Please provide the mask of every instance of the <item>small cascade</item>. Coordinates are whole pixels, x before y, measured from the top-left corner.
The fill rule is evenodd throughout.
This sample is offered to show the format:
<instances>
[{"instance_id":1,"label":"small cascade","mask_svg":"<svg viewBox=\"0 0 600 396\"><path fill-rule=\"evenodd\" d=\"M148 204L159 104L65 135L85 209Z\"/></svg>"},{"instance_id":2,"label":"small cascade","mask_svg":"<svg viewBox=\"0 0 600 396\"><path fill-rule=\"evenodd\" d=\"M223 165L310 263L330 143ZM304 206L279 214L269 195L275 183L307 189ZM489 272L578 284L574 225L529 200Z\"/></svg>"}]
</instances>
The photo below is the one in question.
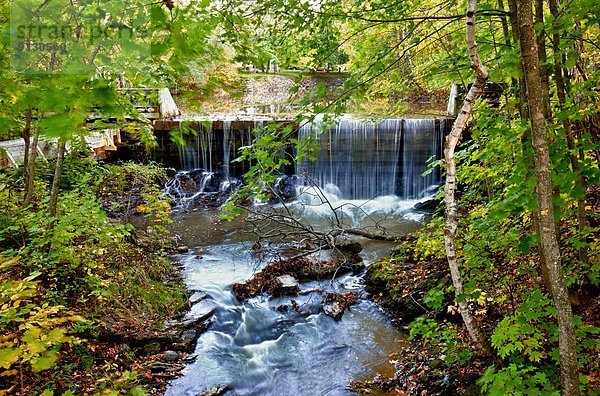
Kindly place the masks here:
<instances>
[{"instance_id":1,"label":"small cascade","mask_svg":"<svg viewBox=\"0 0 600 396\"><path fill-rule=\"evenodd\" d=\"M370 199L381 196L395 195L405 199L419 198L441 183L439 171L434 171L425 177L421 176L427 169L427 160L432 157L441 158L445 124L444 120L432 119L387 119L377 123L372 123L354 119L342 119L336 125L329 127L322 133L313 125L303 126L300 131L300 138L316 140L318 148L315 154L316 162L306 161L300 166L312 180L305 180L306 185L316 184L321 187L334 184L339 190L341 196L347 199Z\"/></svg>"},{"instance_id":2,"label":"small cascade","mask_svg":"<svg viewBox=\"0 0 600 396\"><path fill-rule=\"evenodd\" d=\"M230 169L229 167L231 160L231 152L233 148L233 142L231 138L231 121L227 120L223 122L223 161L222 165L223 173L226 179L229 179L229 173Z\"/></svg>"},{"instance_id":3,"label":"small cascade","mask_svg":"<svg viewBox=\"0 0 600 396\"><path fill-rule=\"evenodd\" d=\"M200 169L189 171L183 171L179 172L166 183L163 193L171 198L176 202L176 206L182 208L186 208L191 205L203 204L206 206L213 206L221 203L229 197L241 184L240 180L235 178L223 178L221 174Z\"/></svg>"},{"instance_id":4,"label":"small cascade","mask_svg":"<svg viewBox=\"0 0 600 396\"><path fill-rule=\"evenodd\" d=\"M222 174L224 178L235 177L240 177L246 170L245 164L232 162L238 156L240 147L249 145L252 140L252 131L256 128L263 125L264 120L229 120L204 120L196 122L180 122L178 130L170 131L163 131L159 139L159 147L155 155L161 162L180 171L189 171L197 169L203 169L207 171ZM175 133L178 140L184 144L174 143L171 138Z\"/></svg>"}]
</instances>

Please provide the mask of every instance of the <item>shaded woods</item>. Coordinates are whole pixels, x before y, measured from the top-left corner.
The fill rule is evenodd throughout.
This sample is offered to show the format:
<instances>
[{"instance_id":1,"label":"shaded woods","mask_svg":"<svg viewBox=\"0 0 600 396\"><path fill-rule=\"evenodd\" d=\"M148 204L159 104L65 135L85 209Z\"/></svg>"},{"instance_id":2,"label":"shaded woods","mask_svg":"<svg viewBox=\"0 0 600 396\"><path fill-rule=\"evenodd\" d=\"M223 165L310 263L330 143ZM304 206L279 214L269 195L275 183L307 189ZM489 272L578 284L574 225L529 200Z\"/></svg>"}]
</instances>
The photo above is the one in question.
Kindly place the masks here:
<instances>
[{"instance_id":1,"label":"shaded woods","mask_svg":"<svg viewBox=\"0 0 600 396\"><path fill-rule=\"evenodd\" d=\"M126 90L132 87L172 88L180 100L214 102L242 95L247 82L275 74L290 81L289 122L261 124L237 154L249 164L241 189L222 208L227 219L253 211L253 199L272 200L277 194L269 190L285 169L314 158L316 147L298 138L296 126L316 120L325 127L344 112L374 118L446 116L442 103L454 83L462 104L445 141L444 158L432 158L429 166L440 168L447 181L432 204L437 209L419 231L399 239L333 222L320 236L329 240L345 233L397 244L392 253L369 266L365 276L370 298L386 307L411 341L392 359L394 374L351 385L356 392L368 394L376 387L399 394L596 394L600 383L598 358L600 257L600 102L599 6L592 0L504 0L448 2L421 0L412 2L324 0L312 3L297 0L133 3L109 2L101 7L55 1L14 1L0 5L3 50L0 56L0 140L20 139L25 149L17 160L2 148L0 155L0 394L158 394L173 375L170 364L154 361L173 359L180 371L183 357L206 326L193 329L166 326L190 308L183 282L170 254L179 251L168 229L173 202L161 193L167 170L147 160L158 143L150 122ZM280 294L299 294L297 280L336 276L339 268L314 269L307 259L277 261L234 289L240 301L284 288ZM63 36L52 39L70 51L28 52L17 34L19 25L32 21L70 26L126 26L138 32L125 40L107 34L97 41ZM108 164L93 160L85 138L117 127L137 145L139 163ZM334 74L343 84L299 88L304 77ZM327 294L323 303L342 306L341 313L356 302L355 295ZM312 229L288 210L286 222L303 231ZM297 234L282 226L272 231L290 244ZM169 136L181 144L189 131L180 128ZM358 257L344 270L359 274L363 270Z\"/></svg>"}]
</instances>

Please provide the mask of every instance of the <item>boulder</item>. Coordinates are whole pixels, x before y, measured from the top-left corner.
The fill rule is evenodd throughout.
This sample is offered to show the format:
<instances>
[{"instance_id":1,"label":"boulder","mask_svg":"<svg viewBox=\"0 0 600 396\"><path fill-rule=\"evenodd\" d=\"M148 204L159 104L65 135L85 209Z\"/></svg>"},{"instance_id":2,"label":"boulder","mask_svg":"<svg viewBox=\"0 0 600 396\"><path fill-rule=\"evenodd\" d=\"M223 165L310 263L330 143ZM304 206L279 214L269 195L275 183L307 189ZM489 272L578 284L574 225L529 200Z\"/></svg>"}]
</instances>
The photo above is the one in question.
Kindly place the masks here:
<instances>
[{"instance_id":1,"label":"boulder","mask_svg":"<svg viewBox=\"0 0 600 396\"><path fill-rule=\"evenodd\" d=\"M194 191L189 191L195 193L201 191L201 190L206 193L212 193L219 192L221 187L221 183L223 179L223 175L220 173L215 173L206 171L202 169L197 169L189 172L186 176L194 182L196 187ZM182 177L183 175L179 175L180 183L182 182Z\"/></svg>"},{"instance_id":2,"label":"boulder","mask_svg":"<svg viewBox=\"0 0 600 396\"><path fill-rule=\"evenodd\" d=\"M182 173L182 174L177 175L177 179L179 182L180 190L185 194L193 194L197 192L199 187L198 181L189 174Z\"/></svg>"},{"instance_id":3,"label":"boulder","mask_svg":"<svg viewBox=\"0 0 600 396\"><path fill-rule=\"evenodd\" d=\"M143 349L144 353L149 354L154 354L159 353L162 347L160 343L156 342L152 342L143 346Z\"/></svg>"},{"instance_id":4,"label":"boulder","mask_svg":"<svg viewBox=\"0 0 600 396\"><path fill-rule=\"evenodd\" d=\"M183 245L176 247L177 252L183 254L188 253L189 249L187 246Z\"/></svg>"},{"instance_id":5,"label":"boulder","mask_svg":"<svg viewBox=\"0 0 600 396\"><path fill-rule=\"evenodd\" d=\"M203 188L203 192L208 193L217 193L221 191L221 186L222 182L224 179L222 174L218 173L214 173L206 178Z\"/></svg>"},{"instance_id":6,"label":"boulder","mask_svg":"<svg viewBox=\"0 0 600 396\"><path fill-rule=\"evenodd\" d=\"M339 320L343 315L346 309L353 305L357 303L357 294L353 292L344 294L332 293L326 293L323 298L323 310L325 314L331 317L335 320Z\"/></svg>"},{"instance_id":7,"label":"boulder","mask_svg":"<svg viewBox=\"0 0 600 396\"><path fill-rule=\"evenodd\" d=\"M427 211L431 211L435 210L439 206L440 202L439 200L434 199L430 199L425 201L419 202L414 205L414 209L417 210Z\"/></svg>"},{"instance_id":8,"label":"boulder","mask_svg":"<svg viewBox=\"0 0 600 396\"><path fill-rule=\"evenodd\" d=\"M273 291L273 295L281 296L284 295L296 295L300 292L299 285L298 281L294 277L290 275L277 276L276 280L279 284L277 290Z\"/></svg>"},{"instance_id":9,"label":"boulder","mask_svg":"<svg viewBox=\"0 0 600 396\"><path fill-rule=\"evenodd\" d=\"M168 350L164 352L162 358L164 361L171 362L177 361L181 356L181 354L177 352L170 350Z\"/></svg>"},{"instance_id":10,"label":"boulder","mask_svg":"<svg viewBox=\"0 0 600 396\"><path fill-rule=\"evenodd\" d=\"M228 386L220 385L214 385L197 394L196 396L220 396L222 395L230 389Z\"/></svg>"},{"instance_id":11,"label":"boulder","mask_svg":"<svg viewBox=\"0 0 600 396\"><path fill-rule=\"evenodd\" d=\"M296 188L298 181L296 176L286 176L288 175L278 178L273 187L274 193L275 193L271 200L277 201L279 199L285 202L293 200L297 197L297 193Z\"/></svg>"},{"instance_id":12,"label":"boulder","mask_svg":"<svg viewBox=\"0 0 600 396\"><path fill-rule=\"evenodd\" d=\"M323 303L323 310L325 314L331 317L336 320L340 320L342 316L344 311L344 308L340 302L336 301L329 301Z\"/></svg>"},{"instance_id":13,"label":"boulder","mask_svg":"<svg viewBox=\"0 0 600 396\"><path fill-rule=\"evenodd\" d=\"M193 329L190 329L186 331L180 336L180 340L183 342L190 342L196 339L198 333L197 331Z\"/></svg>"},{"instance_id":14,"label":"boulder","mask_svg":"<svg viewBox=\"0 0 600 396\"><path fill-rule=\"evenodd\" d=\"M352 236L343 234L345 235L340 235L336 237L334 243L336 248L343 252L343 253L356 254L360 253L363 249L363 248L357 237Z\"/></svg>"}]
</instances>

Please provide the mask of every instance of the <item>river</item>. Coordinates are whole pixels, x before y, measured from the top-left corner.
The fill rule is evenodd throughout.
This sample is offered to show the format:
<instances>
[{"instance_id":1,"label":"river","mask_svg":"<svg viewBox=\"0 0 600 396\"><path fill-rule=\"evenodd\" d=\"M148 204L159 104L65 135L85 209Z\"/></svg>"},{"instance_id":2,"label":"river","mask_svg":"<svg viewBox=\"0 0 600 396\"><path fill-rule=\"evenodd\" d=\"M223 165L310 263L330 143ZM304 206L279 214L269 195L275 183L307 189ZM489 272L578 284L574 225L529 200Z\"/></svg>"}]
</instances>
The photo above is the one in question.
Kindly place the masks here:
<instances>
[{"instance_id":1,"label":"river","mask_svg":"<svg viewBox=\"0 0 600 396\"><path fill-rule=\"evenodd\" d=\"M210 329L199 338L195 352L196 360L186 368L182 377L174 381L166 395L196 395L208 387L218 384L230 387L229 395L351 395L348 384L355 380L364 380L377 373L393 373L393 367L388 363L390 353L397 352L404 341L404 335L395 328L379 306L363 297L338 322L321 312L322 293L333 290L338 293L363 291L362 275L347 275L331 280L301 284L301 291L324 290L302 296L274 298L265 295L252 298L242 303L231 294L231 284L249 279L269 261L270 257L260 257L251 250L254 236L243 232L246 227L242 218L230 223L220 221L217 210L200 210L177 215L172 228L191 249L190 253L177 257L183 265L185 281L189 289L195 292L191 301L202 300L194 305L190 315L199 316L215 309ZM410 209L415 202L384 196L375 201L344 201L357 206L370 204L369 221L384 222L383 226L398 234L417 229L424 216ZM386 254L394 244L364 240L362 256L367 264ZM324 229L328 223L323 206L304 205L304 220ZM293 299L298 310L289 309L284 312L275 308L285 305L291 306Z\"/></svg>"}]
</instances>

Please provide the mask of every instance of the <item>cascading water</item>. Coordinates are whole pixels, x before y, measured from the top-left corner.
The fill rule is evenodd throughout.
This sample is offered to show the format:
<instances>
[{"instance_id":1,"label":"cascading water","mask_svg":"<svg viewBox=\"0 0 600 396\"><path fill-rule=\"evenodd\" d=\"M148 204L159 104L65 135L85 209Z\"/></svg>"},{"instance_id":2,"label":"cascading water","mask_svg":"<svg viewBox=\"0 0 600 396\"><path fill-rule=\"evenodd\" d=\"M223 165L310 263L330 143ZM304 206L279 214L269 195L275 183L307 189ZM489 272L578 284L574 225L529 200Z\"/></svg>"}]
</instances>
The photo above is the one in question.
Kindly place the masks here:
<instances>
[{"instance_id":1,"label":"cascading water","mask_svg":"<svg viewBox=\"0 0 600 396\"><path fill-rule=\"evenodd\" d=\"M214 312L209 330L200 336L194 353L195 361L186 367L183 376L173 381L166 392L166 396L197 396L212 385L226 385L229 389L225 395L282 396L313 395L350 396L356 394L346 388L351 381L365 379L379 372L393 373L388 356L402 347L404 336L390 323L378 305L363 297L338 322L321 312L322 293L333 291L340 293L355 292L362 295L364 287L360 276L352 275L301 284L301 295L280 297L258 296L240 303L231 292L233 283L247 280L268 262L251 249L254 242L250 234L240 232L241 225L227 222L215 227L214 222L215 211L196 211L176 218L173 229L181 238L181 242L191 247L201 246L201 255L192 252L179 256L188 289L196 291L191 301L198 301L188 315L188 319ZM368 247L361 253L368 262L380 255L381 244ZM397 232L408 232L416 229L415 224L404 224ZM285 306L298 308L280 309Z\"/></svg>"},{"instance_id":2,"label":"cascading water","mask_svg":"<svg viewBox=\"0 0 600 396\"><path fill-rule=\"evenodd\" d=\"M387 119L377 123L372 123L350 118L340 120L333 126L320 133L318 124L307 124L300 129L300 138L315 140L318 147L315 154L316 161L306 161L300 166L319 187L334 185L338 188L342 197L348 199L372 199L380 196L395 195L405 199L419 198L441 183L439 171L434 171L425 176L421 176L427 169L427 160L432 157L441 158L445 125L444 119ZM312 184L308 180L305 184Z\"/></svg>"},{"instance_id":3,"label":"cascading water","mask_svg":"<svg viewBox=\"0 0 600 396\"><path fill-rule=\"evenodd\" d=\"M298 133L300 139L313 139L316 145L315 161L306 160L295 168L303 186L334 189L336 198L342 200L370 200L385 196L393 196L404 201L420 199L433 193L442 182L439 167L423 175L428 169L427 161L433 158L441 158L446 127L446 119L388 119L374 123L344 116L322 132L318 122L302 126ZM201 170L216 175L219 180L233 180L241 177L247 168L247 164L232 162L239 153L239 148L252 143L252 131L265 123L265 119L236 120L226 119L222 120L203 121L194 134L188 134L186 138L187 144L178 146L178 163L171 165L182 171Z\"/></svg>"},{"instance_id":4,"label":"cascading water","mask_svg":"<svg viewBox=\"0 0 600 396\"><path fill-rule=\"evenodd\" d=\"M180 171L172 178L167 182L163 190L164 194L170 197L176 202L180 208L188 208L190 205L215 203L220 204L241 185L241 181L236 178L222 178L220 174L199 169L189 171Z\"/></svg>"},{"instance_id":5,"label":"cascading water","mask_svg":"<svg viewBox=\"0 0 600 396\"><path fill-rule=\"evenodd\" d=\"M180 171L189 171L197 169L220 174L226 179L231 176L238 177L244 172L236 169L232 161L236 158L240 148L251 143L252 139L252 131L264 123L264 119L238 121L234 119L227 119L223 120L206 120L185 126L181 122L179 126L179 139L185 143L177 145L177 158L167 159L168 164Z\"/></svg>"},{"instance_id":6,"label":"cascading water","mask_svg":"<svg viewBox=\"0 0 600 396\"><path fill-rule=\"evenodd\" d=\"M403 119L402 130L402 153L401 157L402 165L400 173L401 184L397 195L403 198L420 198L425 195L431 194L442 182L440 168L436 167L429 174L423 175L427 170L429 159L442 159L446 123L446 119Z\"/></svg>"}]
</instances>

